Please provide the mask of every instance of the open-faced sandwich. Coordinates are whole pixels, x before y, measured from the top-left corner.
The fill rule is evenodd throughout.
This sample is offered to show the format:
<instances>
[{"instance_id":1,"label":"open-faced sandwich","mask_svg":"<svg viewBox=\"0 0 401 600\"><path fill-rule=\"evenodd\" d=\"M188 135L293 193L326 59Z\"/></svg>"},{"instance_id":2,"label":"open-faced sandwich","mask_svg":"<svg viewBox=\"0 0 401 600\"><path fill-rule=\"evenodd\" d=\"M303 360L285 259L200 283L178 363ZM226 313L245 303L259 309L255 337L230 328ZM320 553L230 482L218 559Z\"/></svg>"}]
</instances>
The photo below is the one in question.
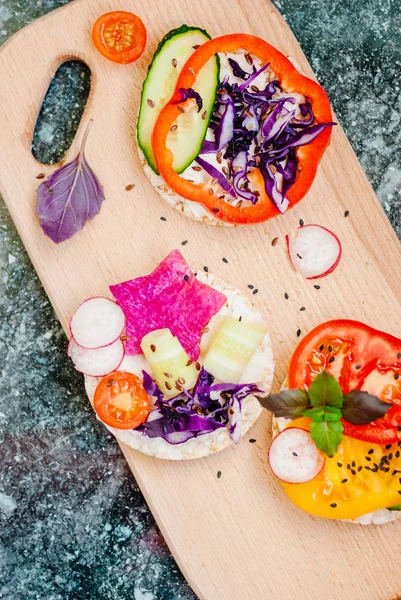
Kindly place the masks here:
<instances>
[{"instance_id":1,"label":"open-faced sandwich","mask_svg":"<svg viewBox=\"0 0 401 600\"><path fill-rule=\"evenodd\" d=\"M239 440L260 415L262 408L253 393L268 392L272 383L274 366L269 334L260 314L240 291L209 273L206 268L194 274L178 250L173 250L152 273L109 287L115 299L104 297L92 297L82 303L70 320L71 339L68 352L77 369L85 374L86 391L98 417L120 441L146 454L166 459L182 459L199 458L218 451Z\"/></svg>"},{"instance_id":2,"label":"open-faced sandwich","mask_svg":"<svg viewBox=\"0 0 401 600\"><path fill-rule=\"evenodd\" d=\"M280 393L261 399L262 404L274 413L273 426L273 440L269 452L269 463L274 474L282 481L285 492L297 506L314 515L334 519L344 519L363 524L382 524L401 517L401 340L356 321L337 320L322 324L311 331L298 345L290 361L288 377Z\"/></svg>"},{"instance_id":3,"label":"open-faced sandwich","mask_svg":"<svg viewBox=\"0 0 401 600\"><path fill-rule=\"evenodd\" d=\"M236 225L262 222L284 212L296 204L305 196L313 181L322 155L330 140L332 125L332 113L326 93L317 83L299 73L289 59L262 39L247 34L233 34L211 39L204 30L184 25L167 34L156 50L143 86L137 129L139 151L145 172L154 187L169 204L187 216L207 223Z\"/></svg>"}]
</instances>

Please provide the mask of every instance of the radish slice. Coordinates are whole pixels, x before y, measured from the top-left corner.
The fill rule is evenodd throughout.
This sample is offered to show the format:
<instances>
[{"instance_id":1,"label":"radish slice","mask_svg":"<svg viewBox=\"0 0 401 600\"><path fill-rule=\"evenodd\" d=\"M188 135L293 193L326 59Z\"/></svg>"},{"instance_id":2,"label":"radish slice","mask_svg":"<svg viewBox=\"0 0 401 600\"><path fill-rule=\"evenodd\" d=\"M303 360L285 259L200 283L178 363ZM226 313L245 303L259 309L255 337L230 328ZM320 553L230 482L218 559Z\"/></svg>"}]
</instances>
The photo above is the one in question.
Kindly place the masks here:
<instances>
[{"instance_id":1,"label":"radish slice","mask_svg":"<svg viewBox=\"0 0 401 600\"><path fill-rule=\"evenodd\" d=\"M294 268L308 279L320 278L329 274L336 268L340 261L342 250L340 241L334 233L320 225L310 224L299 228L294 238L287 235L286 239L288 250L290 260Z\"/></svg>"},{"instance_id":2,"label":"radish slice","mask_svg":"<svg viewBox=\"0 0 401 600\"><path fill-rule=\"evenodd\" d=\"M125 326L125 317L121 308L116 302L104 297L93 297L86 300L80 305L70 321L70 328L71 334L75 341L78 345L88 349L95 349L113 344L121 335Z\"/></svg>"},{"instance_id":3,"label":"radish slice","mask_svg":"<svg viewBox=\"0 0 401 600\"><path fill-rule=\"evenodd\" d=\"M273 474L282 481L286 483L298 484L307 482L315 478L321 471L325 463L325 458L316 446L308 431L298 428L288 428L283 431L275 438L270 447L268 460Z\"/></svg>"},{"instance_id":4,"label":"radish slice","mask_svg":"<svg viewBox=\"0 0 401 600\"><path fill-rule=\"evenodd\" d=\"M84 348L76 343L74 339L71 339L68 348L68 354L74 363L76 369L84 374L96 377L102 377L118 369L124 357L124 343L119 339L112 344L104 347L93 349Z\"/></svg>"}]
</instances>

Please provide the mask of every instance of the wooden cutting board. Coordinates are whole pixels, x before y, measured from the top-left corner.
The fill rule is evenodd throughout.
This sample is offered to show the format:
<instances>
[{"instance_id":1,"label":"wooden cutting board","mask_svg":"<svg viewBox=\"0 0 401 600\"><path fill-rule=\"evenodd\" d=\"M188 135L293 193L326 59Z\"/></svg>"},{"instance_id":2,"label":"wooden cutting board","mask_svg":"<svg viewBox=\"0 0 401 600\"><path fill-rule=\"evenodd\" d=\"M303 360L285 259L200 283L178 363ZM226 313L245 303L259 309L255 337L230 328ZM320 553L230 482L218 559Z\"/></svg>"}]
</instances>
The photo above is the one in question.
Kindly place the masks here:
<instances>
[{"instance_id":1,"label":"wooden cutting board","mask_svg":"<svg viewBox=\"0 0 401 600\"><path fill-rule=\"evenodd\" d=\"M78 0L23 29L3 47L0 53L0 152L1 190L25 246L66 332L70 313L87 296L107 293L108 285L146 273L184 239L189 243L181 250L194 268L207 265L211 271L246 290L251 283L260 291L252 297L269 325L276 359L276 390L286 374L286 365L297 341L297 328L304 333L322 321L342 317L358 319L401 337L400 282L401 248L341 128L337 125L312 190L302 203L282 217L264 224L238 230L208 227L186 219L167 207L145 179L137 155L134 134L141 86L150 58L162 35L185 22L206 28L212 36L238 31L257 34L297 61L308 75L312 72L292 33L268 0L232 0L228 3L217 0L136 0ZM389 600L401 593L401 522L381 527L364 527L312 518L292 506L269 471L266 456L270 435L270 419L265 413L239 446L196 462L178 463L155 460L121 447L180 568L199 597L208 600L261 600L274 599L329 600ZM83 120L67 158L74 158L89 116L95 120L87 146L87 158L104 185L106 200L99 216L71 240L57 246L44 236L35 215L37 173L54 171L37 163L30 153L31 139L37 115L51 78L61 61L72 57L84 60L92 70L92 88ZM335 273L320 281L320 290L291 270L285 250L284 235L297 227L300 218L327 226L337 233L343 244L343 260ZM142 17L150 34L146 52L139 61L129 66L117 66L104 59L92 47L90 33L93 22L102 13L114 9L132 10ZM127 193L125 185L135 183L135 189ZM277 246L270 245L274 237L280 238ZM250 445L249 436L258 441Z\"/></svg>"}]
</instances>

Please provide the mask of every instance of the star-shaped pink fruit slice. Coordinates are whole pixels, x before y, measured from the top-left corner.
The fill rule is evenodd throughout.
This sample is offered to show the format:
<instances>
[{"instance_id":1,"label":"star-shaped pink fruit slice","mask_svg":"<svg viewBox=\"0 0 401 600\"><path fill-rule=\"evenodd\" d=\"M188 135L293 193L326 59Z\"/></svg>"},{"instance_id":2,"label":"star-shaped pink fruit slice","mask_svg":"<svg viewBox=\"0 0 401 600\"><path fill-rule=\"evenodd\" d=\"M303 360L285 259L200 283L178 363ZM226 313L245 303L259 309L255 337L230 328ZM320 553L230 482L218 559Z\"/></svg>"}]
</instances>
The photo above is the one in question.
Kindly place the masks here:
<instances>
[{"instance_id":1,"label":"star-shaped pink fruit slice","mask_svg":"<svg viewBox=\"0 0 401 600\"><path fill-rule=\"evenodd\" d=\"M158 266L152 273L126 282L110 286L111 291L125 314L127 323L126 332L128 339L126 343L126 354L133 355L141 353L140 343L146 334L157 329L169 328L173 335L177 337L192 360L197 360L200 352L200 342L203 330L207 325L212 317L217 313L227 300L225 295L198 281L183 257L178 250L173 250Z\"/></svg>"}]
</instances>

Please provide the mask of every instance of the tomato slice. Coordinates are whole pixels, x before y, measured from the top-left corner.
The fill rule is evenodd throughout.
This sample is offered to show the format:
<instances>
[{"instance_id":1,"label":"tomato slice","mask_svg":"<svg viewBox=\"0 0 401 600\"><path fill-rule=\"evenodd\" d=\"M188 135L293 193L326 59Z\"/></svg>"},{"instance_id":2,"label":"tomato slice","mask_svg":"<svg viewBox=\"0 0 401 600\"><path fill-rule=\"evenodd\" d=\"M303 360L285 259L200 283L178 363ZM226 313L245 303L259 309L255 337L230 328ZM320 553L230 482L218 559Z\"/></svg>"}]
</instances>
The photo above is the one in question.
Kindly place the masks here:
<instances>
[{"instance_id":1,"label":"tomato slice","mask_svg":"<svg viewBox=\"0 0 401 600\"><path fill-rule=\"evenodd\" d=\"M290 361L288 383L289 388L309 388L315 376L324 370L336 377L345 393L355 389L366 391L394 405L383 418L377 420L368 425L354 425L343 420L344 434L358 439L380 444L394 443L401 440L401 340L386 333L374 329L360 322L348 320L334 320L320 325L307 334L297 347Z\"/></svg>"},{"instance_id":2,"label":"tomato slice","mask_svg":"<svg viewBox=\"0 0 401 600\"><path fill-rule=\"evenodd\" d=\"M151 409L149 397L144 389L143 384L140 378L133 374L125 372L113 372L102 379L95 390L94 399L94 408L100 419L106 424L118 429L133 429L144 423Z\"/></svg>"},{"instance_id":3,"label":"tomato slice","mask_svg":"<svg viewBox=\"0 0 401 600\"><path fill-rule=\"evenodd\" d=\"M92 37L94 43L98 51L105 57L114 62L122 64L128 64L138 59L142 54L145 48L147 36L146 29L141 19L136 15L132 13L124 11L113 11L100 16L93 26Z\"/></svg>"}]
</instances>

